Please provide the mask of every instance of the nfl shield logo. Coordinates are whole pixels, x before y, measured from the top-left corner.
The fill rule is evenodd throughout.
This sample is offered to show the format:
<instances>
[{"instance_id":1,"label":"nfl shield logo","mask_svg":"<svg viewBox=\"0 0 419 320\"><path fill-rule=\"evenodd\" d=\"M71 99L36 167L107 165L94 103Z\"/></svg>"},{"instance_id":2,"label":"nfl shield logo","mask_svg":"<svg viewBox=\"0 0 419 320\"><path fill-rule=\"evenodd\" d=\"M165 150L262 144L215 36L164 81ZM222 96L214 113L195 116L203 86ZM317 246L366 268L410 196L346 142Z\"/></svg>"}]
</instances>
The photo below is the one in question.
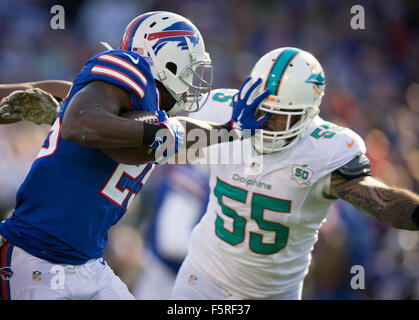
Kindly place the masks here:
<instances>
[{"instance_id":1,"label":"nfl shield logo","mask_svg":"<svg viewBox=\"0 0 419 320\"><path fill-rule=\"evenodd\" d=\"M195 283L197 280L198 279L196 275L190 275L189 279L188 280L189 283L191 284L195 284Z\"/></svg>"},{"instance_id":2,"label":"nfl shield logo","mask_svg":"<svg viewBox=\"0 0 419 320\"><path fill-rule=\"evenodd\" d=\"M35 281L40 281L42 278L42 273L40 271L36 270L32 272L32 279Z\"/></svg>"}]
</instances>

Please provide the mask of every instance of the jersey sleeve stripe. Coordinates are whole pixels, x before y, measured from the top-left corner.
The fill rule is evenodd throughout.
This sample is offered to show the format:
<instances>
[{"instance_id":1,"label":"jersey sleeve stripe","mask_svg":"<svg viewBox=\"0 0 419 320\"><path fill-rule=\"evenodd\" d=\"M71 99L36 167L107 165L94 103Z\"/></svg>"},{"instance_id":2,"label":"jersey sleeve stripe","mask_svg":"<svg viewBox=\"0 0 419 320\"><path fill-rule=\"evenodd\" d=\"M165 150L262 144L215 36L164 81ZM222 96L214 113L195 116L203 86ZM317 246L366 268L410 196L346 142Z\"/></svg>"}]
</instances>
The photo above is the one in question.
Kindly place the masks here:
<instances>
[{"instance_id":1,"label":"jersey sleeve stripe","mask_svg":"<svg viewBox=\"0 0 419 320\"><path fill-rule=\"evenodd\" d=\"M98 60L100 60L116 64L121 67L130 72L131 72L137 76L142 82L145 86L147 86L147 82L146 78L143 73L142 73L133 65L125 60L113 55L107 54L106 54L99 57Z\"/></svg>"},{"instance_id":2,"label":"jersey sleeve stripe","mask_svg":"<svg viewBox=\"0 0 419 320\"><path fill-rule=\"evenodd\" d=\"M141 98L143 97L145 93L143 89L134 81L130 78L124 74L116 70L106 67L96 65L91 69L91 73L103 75L113 78L122 82L126 85L133 89L136 94Z\"/></svg>"}]
</instances>

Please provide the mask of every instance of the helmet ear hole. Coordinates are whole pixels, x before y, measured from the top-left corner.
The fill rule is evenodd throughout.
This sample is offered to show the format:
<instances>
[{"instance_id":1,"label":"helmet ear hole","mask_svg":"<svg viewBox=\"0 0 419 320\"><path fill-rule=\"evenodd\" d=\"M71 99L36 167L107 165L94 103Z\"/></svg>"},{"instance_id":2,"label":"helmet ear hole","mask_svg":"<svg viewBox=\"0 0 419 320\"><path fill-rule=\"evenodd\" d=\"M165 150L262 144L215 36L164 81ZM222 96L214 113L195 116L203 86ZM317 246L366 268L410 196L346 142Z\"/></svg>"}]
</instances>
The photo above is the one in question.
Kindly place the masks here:
<instances>
[{"instance_id":1,"label":"helmet ear hole","mask_svg":"<svg viewBox=\"0 0 419 320\"><path fill-rule=\"evenodd\" d=\"M172 62L168 62L165 66L168 70L170 70L175 76L177 71L177 66L176 64Z\"/></svg>"}]
</instances>

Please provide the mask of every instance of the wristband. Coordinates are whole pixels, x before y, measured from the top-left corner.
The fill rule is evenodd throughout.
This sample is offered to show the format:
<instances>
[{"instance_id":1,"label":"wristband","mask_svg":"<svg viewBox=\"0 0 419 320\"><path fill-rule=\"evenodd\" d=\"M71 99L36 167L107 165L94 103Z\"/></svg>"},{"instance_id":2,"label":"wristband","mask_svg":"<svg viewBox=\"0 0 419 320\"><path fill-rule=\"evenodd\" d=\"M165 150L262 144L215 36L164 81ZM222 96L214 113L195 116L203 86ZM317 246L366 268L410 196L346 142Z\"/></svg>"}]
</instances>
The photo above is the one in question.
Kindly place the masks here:
<instances>
[{"instance_id":1,"label":"wristband","mask_svg":"<svg viewBox=\"0 0 419 320\"><path fill-rule=\"evenodd\" d=\"M163 125L159 124L152 124L144 122L143 123L143 130L142 145L149 146L155 141L155 139L157 132L161 129L165 129L167 128Z\"/></svg>"}]
</instances>

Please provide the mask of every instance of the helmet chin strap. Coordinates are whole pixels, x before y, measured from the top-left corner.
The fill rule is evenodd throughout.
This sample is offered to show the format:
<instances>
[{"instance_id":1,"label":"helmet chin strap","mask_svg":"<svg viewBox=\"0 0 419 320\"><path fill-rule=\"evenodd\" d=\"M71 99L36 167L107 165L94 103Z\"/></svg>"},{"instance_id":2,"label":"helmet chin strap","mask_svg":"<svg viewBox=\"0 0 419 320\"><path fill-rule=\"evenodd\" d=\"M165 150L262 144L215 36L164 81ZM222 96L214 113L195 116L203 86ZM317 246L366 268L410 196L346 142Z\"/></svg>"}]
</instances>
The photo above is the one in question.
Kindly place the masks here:
<instances>
[{"instance_id":1,"label":"helmet chin strap","mask_svg":"<svg viewBox=\"0 0 419 320\"><path fill-rule=\"evenodd\" d=\"M176 115L184 109L185 102L182 100L178 100L180 101L176 101L172 108L168 111L167 110L167 115L171 116L175 116Z\"/></svg>"}]
</instances>

